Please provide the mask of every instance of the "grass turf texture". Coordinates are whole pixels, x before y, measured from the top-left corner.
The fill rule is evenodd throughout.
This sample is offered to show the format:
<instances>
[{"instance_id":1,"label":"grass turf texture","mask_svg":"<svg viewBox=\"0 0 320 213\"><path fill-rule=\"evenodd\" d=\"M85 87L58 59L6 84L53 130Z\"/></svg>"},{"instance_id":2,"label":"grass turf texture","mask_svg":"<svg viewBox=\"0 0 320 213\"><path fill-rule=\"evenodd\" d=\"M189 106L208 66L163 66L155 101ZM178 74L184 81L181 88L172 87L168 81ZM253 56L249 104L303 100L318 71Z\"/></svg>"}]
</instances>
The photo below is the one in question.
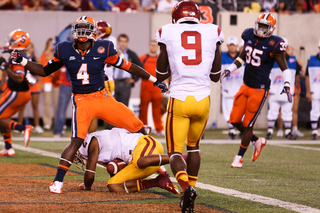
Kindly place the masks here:
<instances>
[{"instance_id":1,"label":"grass turf texture","mask_svg":"<svg viewBox=\"0 0 320 213\"><path fill-rule=\"evenodd\" d=\"M231 144L203 144L199 147L202 151L202 160L199 175L199 182L259 195L308 206L315 208L320 209L319 194L319 180L320 174L319 151L284 147L280 147L268 144L264 147L261 155L255 163L251 161L252 149L251 145L244 157L243 168L239 169L232 169L230 166L234 156L238 152L239 145ZM199 194L196 200L196 204L206 204L216 209L221 209L224 211L247 212L293 212L279 207L259 203L198 188L196 188ZM16 149L16 156L12 157L4 157L0 158L0 163L15 163L46 164L55 167L58 165L59 159L50 157L46 157L22 151ZM160 193L166 196L166 199L152 199L128 201L119 201L120 204L127 203L148 204L157 203L178 204L180 196L174 195L164 190L153 188L150 192ZM60 155L63 149L68 142L39 142L30 140L30 147L36 148L56 153ZM213 138L217 139L219 138L224 139L228 136L222 134L222 130L211 130L205 132L205 139ZM109 176L104 168L97 168L96 178L97 184L107 181ZM65 179L67 184L69 180L74 180L83 181L83 176L71 172ZM55 176L50 174L46 176L28 177L20 177L23 178L30 178L47 179L49 184ZM319 145L315 145L303 144L304 140L299 138L300 144L294 144L297 146L319 148ZM306 140L310 140L310 131L304 130ZM69 171L81 172L73 164ZM260 131L261 133L257 136L265 136L266 131ZM40 134L33 134L32 137L44 136ZM21 141L13 143L23 145ZM69 189L65 189L65 194L67 194ZM170 168L166 166L170 174Z\"/></svg>"}]
</instances>

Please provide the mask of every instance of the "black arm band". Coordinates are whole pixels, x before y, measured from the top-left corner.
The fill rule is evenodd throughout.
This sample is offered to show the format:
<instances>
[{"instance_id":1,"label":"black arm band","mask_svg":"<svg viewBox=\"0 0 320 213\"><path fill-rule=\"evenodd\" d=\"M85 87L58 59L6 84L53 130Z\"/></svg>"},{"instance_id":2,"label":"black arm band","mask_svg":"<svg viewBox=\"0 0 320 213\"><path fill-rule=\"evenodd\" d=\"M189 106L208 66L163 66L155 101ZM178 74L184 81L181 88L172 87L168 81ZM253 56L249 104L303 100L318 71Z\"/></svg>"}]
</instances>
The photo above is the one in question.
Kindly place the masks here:
<instances>
[{"instance_id":1,"label":"black arm band","mask_svg":"<svg viewBox=\"0 0 320 213\"><path fill-rule=\"evenodd\" d=\"M64 64L62 61L58 61L50 64L48 64L43 68L46 75L47 76L56 71L60 69Z\"/></svg>"}]
</instances>

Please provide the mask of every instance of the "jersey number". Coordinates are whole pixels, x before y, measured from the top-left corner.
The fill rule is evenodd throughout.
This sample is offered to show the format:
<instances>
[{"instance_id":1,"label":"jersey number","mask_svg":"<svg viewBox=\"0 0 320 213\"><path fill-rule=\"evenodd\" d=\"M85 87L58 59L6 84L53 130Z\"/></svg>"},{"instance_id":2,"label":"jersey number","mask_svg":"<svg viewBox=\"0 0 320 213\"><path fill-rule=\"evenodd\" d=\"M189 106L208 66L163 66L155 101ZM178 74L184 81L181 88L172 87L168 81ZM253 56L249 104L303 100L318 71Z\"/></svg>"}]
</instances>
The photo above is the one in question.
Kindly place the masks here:
<instances>
[{"instance_id":1,"label":"jersey number","mask_svg":"<svg viewBox=\"0 0 320 213\"><path fill-rule=\"evenodd\" d=\"M89 81L89 75L87 71L87 64L85 63L83 64L82 64L77 74L77 79L80 80L80 79L82 80L82 84L87 84L91 83Z\"/></svg>"},{"instance_id":2,"label":"jersey number","mask_svg":"<svg viewBox=\"0 0 320 213\"><path fill-rule=\"evenodd\" d=\"M189 57L187 56L182 56L182 62L186 65L199 65L202 61L201 39L201 35L199 32L195 31L184 31L181 35L181 45L184 49L191 50L195 50L195 59L189 59Z\"/></svg>"},{"instance_id":3,"label":"jersey number","mask_svg":"<svg viewBox=\"0 0 320 213\"><path fill-rule=\"evenodd\" d=\"M246 55L246 63L248 64L252 64L250 65L255 66L257 67L261 65L261 60L260 56L263 55L263 51L258 49L252 48L251 46L247 46L245 47Z\"/></svg>"}]
</instances>

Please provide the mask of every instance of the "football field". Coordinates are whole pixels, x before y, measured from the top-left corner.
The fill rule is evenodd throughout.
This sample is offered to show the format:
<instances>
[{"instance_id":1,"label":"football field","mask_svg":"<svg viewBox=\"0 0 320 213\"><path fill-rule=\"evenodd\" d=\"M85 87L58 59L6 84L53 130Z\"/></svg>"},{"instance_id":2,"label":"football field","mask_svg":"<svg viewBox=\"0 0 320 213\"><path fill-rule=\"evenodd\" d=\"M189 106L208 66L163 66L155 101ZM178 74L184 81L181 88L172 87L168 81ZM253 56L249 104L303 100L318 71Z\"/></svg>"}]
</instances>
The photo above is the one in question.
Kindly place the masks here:
<instances>
[{"instance_id":1,"label":"football field","mask_svg":"<svg viewBox=\"0 0 320 213\"><path fill-rule=\"evenodd\" d=\"M320 212L320 141L308 141L309 135L304 138L293 141L284 140L276 137L268 141L260 156L255 162L251 162L252 146L249 147L243 161L243 167L239 169L232 169L230 165L239 148L240 139L226 140L226 136L222 134L222 130L211 130L205 132L205 139L201 141L201 152L202 160L196 189L198 193L195 208L196 212ZM54 178L61 152L70 139L66 137L56 139L52 137L52 133L46 132L42 135L36 134L32 135L29 147L24 148L21 136L14 133L13 146L17 154L13 157L0 157L1 183L1 191L0 212L58 212L179 212L179 205L180 195L176 195L159 188L155 188L137 193L126 195L107 192L106 182L110 177L104 168L97 167L96 176L92 191L86 192L77 190L76 186L83 181L83 171L72 165L64 182L65 186L63 195L49 194L48 187ZM165 146L163 137L156 138ZM172 177L168 164L166 168ZM265 136L263 132L257 136Z\"/></svg>"}]
</instances>

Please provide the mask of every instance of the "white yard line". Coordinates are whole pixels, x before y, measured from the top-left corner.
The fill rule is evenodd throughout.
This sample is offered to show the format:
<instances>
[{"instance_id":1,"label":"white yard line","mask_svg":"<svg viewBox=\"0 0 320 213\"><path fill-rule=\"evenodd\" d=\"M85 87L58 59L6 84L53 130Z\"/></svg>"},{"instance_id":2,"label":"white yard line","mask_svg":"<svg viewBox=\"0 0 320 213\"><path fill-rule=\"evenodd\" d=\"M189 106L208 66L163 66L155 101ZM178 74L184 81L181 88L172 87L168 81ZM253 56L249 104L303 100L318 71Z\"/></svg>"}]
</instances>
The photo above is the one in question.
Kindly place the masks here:
<instances>
[{"instance_id":1,"label":"white yard line","mask_svg":"<svg viewBox=\"0 0 320 213\"><path fill-rule=\"evenodd\" d=\"M277 206L286 209L303 213L320 213L320 210L307 206L294 203L282 201L277 199L267 197L248 193L241 192L236 190L230 189L225 188L199 182L197 182L196 187L227 195L236 197L256 202L262 203L268 205ZM51 157L56 158L60 158L60 154L55 153L34 148L29 147L25 147L21 145L15 144L13 148L17 149L37 154ZM175 178L171 178L171 182L177 182ZM308 148L304 147L297 146L293 148ZM150 177L155 178L156 176L155 174ZM64 141L70 140L66 137ZM35 138L32 138L32 141L36 141ZM278 142L273 145L280 145ZM310 144L315 144L314 142ZM103 166L97 165L101 167ZM284 146L286 145L281 145ZM290 147L292 146L287 146Z\"/></svg>"}]
</instances>

